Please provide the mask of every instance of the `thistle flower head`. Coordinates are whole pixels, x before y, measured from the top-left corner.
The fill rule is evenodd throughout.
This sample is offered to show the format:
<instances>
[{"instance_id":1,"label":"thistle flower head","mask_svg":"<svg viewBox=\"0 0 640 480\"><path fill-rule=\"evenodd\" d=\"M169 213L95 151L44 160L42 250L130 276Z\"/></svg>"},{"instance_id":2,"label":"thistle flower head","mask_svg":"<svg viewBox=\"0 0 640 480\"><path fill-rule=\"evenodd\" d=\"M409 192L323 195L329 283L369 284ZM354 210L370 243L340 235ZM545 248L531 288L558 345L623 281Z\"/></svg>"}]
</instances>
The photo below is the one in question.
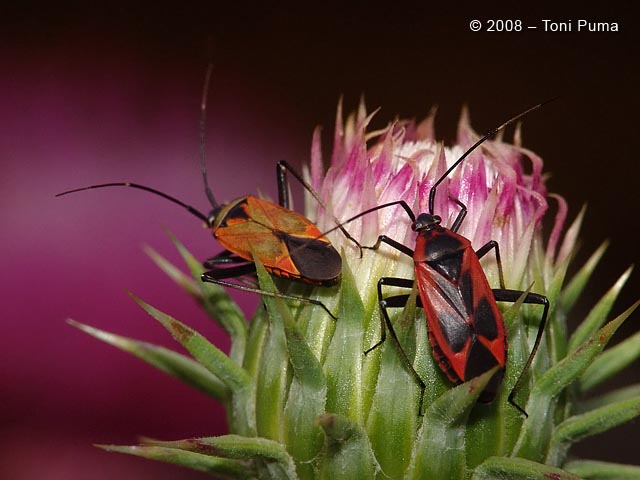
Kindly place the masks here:
<instances>
[{"instance_id":1,"label":"thistle flower head","mask_svg":"<svg viewBox=\"0 0 640 480\"><path fill-rule=\"evenodd\" d=\"M330 168L323 170L319 129L313 136L310 177L325 206L309 197L307 214L343 253L343 271L340 285L317 288L270 277L256 260L261 289L303 296L322 303L338 318L332 318L324 309L267 295L249 323L220 286L199 281L204 268L174 239L194 278L189 278L154 251L149 252L154 261L197 301L231 335L232 347L228 356L192 329L136 298L142 307L169 330L192 357L80 325L87 332L136 355L226 404L231 435L166 442L148 441L136 447L104 446L108 449L179 464L217 474L242 478L441 478L448 479L596 477L603 468L612 476L640 472L638 468L586 461L566 462L571 443L634 418L640 411L640 391L633 387L585 402L582 396L640 356L640 334L603 352L609 339L638 303L605 325L605 320L629 272L625 272L578 329L569 336L565 321L606 247L601 247L566 286L562 287L583 214L564 232L567 208L562 197L546 193L541 158L520 146L519 132L513 145L498 139L484 142L438 186L432 210L429 204L430 188L478 138L463 113L455 147L444 147L434 139L433 114L421 123L397 120L381 131L367 132L371 117L363 106L344 122L339 108ZM511 290L535 291L549 298L552 307L536 359L521 383L516 398L529 415L527 419L506 400L523 370L541 320L541 306L516 304L502 308L509 349L506 370L498 395L489 406L476 403L496 368L455 387L441 368L431 347L423 309L417 308L416 292L406 290L390 316L397 338L371 350L380 341L382 325L377 282L382 277L416 278L411 257L390 247L360 252L335 225L376 206L403 199L415 213L438 214L444 227L452 227L464 204L468 211L458 231L477 249L493 239L499 244L506 285ZM413 250L417 239L408 214L398 205L373 211L343 225L363 246L371 246L382 233ZM492 287L500 286L495 256L486 255L481 264ZM544 242L542 225L551 197L558 206L549 238Z\"/></svg>"},{"instance_id":2,"label":"thistle flower head","mask_svg":"<svg viewBox=\"0 0 640 480\"><path fill-rule=\"evenodd\" d=\"M363 104L356 115L351 115L344 123L339 107L331 165L325 175L322 165L319 129L314 135L311 160L312 185L320 191L327 205L326 211L313 202L307 203L321 228L330 229L335 216L342 219L350 218L367 209L402 199L416 213L426 212L439 215L443 226L450 228L462 209L455 199L467 207L467 214L458 232L478 248L493 239L501 246L506 283L512 288L527 288L533 280L529 263L543 259L532 257L535 241L540 241L542 220L549 207L547 191L542 178L542 159L534 153L519 146L519 129L516 135L516 145L489 139L476 149L438 186L433 212L429 212L429 195L432 186L480 137L472 130L466 110L459 121L456 146L447 147L436 141L433 127L435 111L419 124L412 121L395 121L381 131L367 133L368 126L375 113L368 116ZM413 249L415 236L411 229L411 221L401 207L395 206L366 215L346 226L355 238L362 239L363 244L374 242L379 234L386 234ZM566 215L566 205L561 196L553 195L560 207L546 249L546 263L542 263L537 270L545 273L547 281L553 274L553 268L563 262L574 246L575 235L566 239L562 255L556 258L555 248L563 228ZM333 242L353 251L340 235L335 235ZM488 267L489 278L497 285L497 270Z\"/></svg>"}]
</instances>

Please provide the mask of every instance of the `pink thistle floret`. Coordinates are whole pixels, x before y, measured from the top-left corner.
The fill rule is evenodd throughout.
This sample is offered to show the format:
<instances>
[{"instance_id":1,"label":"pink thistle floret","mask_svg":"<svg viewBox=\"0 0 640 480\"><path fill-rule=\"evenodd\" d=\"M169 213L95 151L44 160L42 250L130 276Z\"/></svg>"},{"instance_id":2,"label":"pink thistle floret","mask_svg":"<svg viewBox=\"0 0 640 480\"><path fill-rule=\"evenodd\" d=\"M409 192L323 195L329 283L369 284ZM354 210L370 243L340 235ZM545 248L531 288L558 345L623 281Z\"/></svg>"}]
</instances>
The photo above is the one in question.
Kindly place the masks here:
<instances>
[{"instance_id":1,"label":"pink thistle floret","mask_svg":"<svg viewBox=\"0 0 640 480\"><path fill-rule=\"evenodd\" d=\"M458 233L470 239L475 249L494 239L500 246L507 288L527 289L535 282L550 282L555 267L568 256L576 239L567 237L556 259L556 250L566 217L566 204L560 196L547 194L542 173L543 161L538 155L520 146L519 129L514 144L504 143L501 138L486 141L469 155L438 188L433 212L441 217L443 226L450 228L461 209L450 197L456 198L467 206L468 213ZM361 103L358 113L343 121L341 104L338 108L331 165L323 178L319 129L314 134L311 159L312 183L320 192L327 205L328 213L320 209L314 217L322 229L329 230L334 224L333 216L345 221L368 208L403 199L416 214L427 211L430 187L480 137L472 130L465 110L458 125L457 144L452 147L444 147L434 139L434 111L419 125L412 121L395 121L378 132L366 132L372 117ZM376 211L345 225L353 237L359 239L363 245L372 245L381 233L412 248L416 243L410 220L402 208L395 206ZM542 220L548 208L548 198L554 198L559 206L546 250L542 248ZM495 258L489 255L483 261L490 283L497 286L498 280ZM339 235L333 235L332 241L355 253L356 248ZM535 289L542 290L549 285L539 285ZM539 278L530 272L542 274ZM370 271L372 265L363 267Z\"/></svg>"}]
</instances>

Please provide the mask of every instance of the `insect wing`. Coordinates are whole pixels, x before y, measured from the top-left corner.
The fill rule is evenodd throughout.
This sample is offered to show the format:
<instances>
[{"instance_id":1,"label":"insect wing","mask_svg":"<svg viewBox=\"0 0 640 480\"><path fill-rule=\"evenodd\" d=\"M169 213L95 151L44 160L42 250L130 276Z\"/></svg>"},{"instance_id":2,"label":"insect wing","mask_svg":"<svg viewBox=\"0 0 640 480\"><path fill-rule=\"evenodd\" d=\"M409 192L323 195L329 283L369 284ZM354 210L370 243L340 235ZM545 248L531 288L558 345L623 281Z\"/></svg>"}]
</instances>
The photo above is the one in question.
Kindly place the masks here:
<instances>
[{"instance_id":1,"label":"insect wing","mask_svg":"<svg viewBox=\"0 0 640 480\"><path fill-rule=\"evenodd\" d=\"M308 282L325 285L336 283L341 271L341 260L339 255L314 224L302 215L251 195L232 203L228 209L220 213L224 216L214 231L214 235L223 247L239 256L248 260L253 260L251 251L258 255L267 270L276 275L287 278L303 279Z\"/></svg>"},{"instance_id":2,"label":"insect wing","mask_svg":"<svg viewBox=\"0 0 640 480\"><path fill-rule=\"evenodd\" d=\"M505 366L506 341L503 321L477 257L471 248L466 248L460 253L459 277L453 278L426 262L416 263L416 275L420 295L427 319L429 332L429 339L435 356L442 369L454 383L464 382L489 370L496 365Z\"/></svg>"}]
</instances>

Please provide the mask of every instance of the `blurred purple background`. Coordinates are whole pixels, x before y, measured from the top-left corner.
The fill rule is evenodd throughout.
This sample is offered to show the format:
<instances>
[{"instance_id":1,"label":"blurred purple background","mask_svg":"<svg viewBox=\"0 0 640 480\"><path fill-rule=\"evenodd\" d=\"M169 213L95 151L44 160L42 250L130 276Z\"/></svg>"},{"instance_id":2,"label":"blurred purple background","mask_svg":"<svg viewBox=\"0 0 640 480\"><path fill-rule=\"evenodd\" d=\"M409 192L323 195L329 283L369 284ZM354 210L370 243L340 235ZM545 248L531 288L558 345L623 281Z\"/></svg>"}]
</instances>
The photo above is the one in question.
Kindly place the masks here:
<instances>
[{"instance_id":1,"label":"blurred purple background","mask_svg":"<svg viewBox=\"0 0 640 480\"><path fill-rule=\"evenodd\" d=\"M435 11L417 3L388 10L361 10L355 7L257 10L247 13L224 11L212 4L175 11L166 6L63 10L35 5L5 8L0 17L0 200L3 324L0 377L0 477L16 479L202 478L196 473L97 450L92 443L134 443L138 435L169 439L225 433L224 412L215 402L129 356L88 337L64 323L67 317L114 332L174 347L169 335L128 298L127 289L200 331L226 350L226 337L141 252L145 243L179 263L162 225L177 235L201 259L220 251L198 220L174 205L138 191L116 188L54 199L54 193L89 184L127 180L153 186L206 211L198 167L198 110L210 36L215 70L211 86L207 135L211 185L220 200L260 191L275 196L275 161L285 159L296 165L308 160L312 128L322 123L328 152L337 100L344 93L346 110L353 109L362 93L371 109L383 106L373 126L381 126L394 116L424 116L432 104L440 105L436 127L440 136L451 141L462 103L469 105L475 130L485 131L529 105L559 94L562 99L525 119L524 145L540 154L553 174L549 188L566 196L572 219L583 203L589 202L579 262L608 237L613 243L589 290L591 297L602 294L626 267L637 260L638 172L636 137L638 36L625 11L611 7L606 20L622 22L621 34L471 33L467 26L470 19L515 18L509 12ZM635 462L638 436L637 422L585 443L574 452L603 459ZM637 298L640 284L635 273L614 312L619 312ZM531 22L554 15L560 18L588 16L588 12L528 12ZM258 299L243 295L242 303L249 313ZM621 337L637 330L637 317L624 327ZM639 381L637 367L624 381Z\"/></svg>"}]
</instances>

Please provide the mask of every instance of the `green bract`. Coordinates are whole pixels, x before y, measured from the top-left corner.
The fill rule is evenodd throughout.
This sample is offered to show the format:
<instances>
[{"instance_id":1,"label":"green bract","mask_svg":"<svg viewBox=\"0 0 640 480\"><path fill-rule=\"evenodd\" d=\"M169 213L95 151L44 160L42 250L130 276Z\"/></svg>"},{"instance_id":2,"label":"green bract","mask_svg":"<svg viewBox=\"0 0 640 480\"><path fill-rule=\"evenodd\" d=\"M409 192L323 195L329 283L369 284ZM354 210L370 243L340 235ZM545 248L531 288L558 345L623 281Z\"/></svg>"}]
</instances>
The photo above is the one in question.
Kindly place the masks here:
<instances>
[{"instance_id":1,"label":"green bract","mask_svg":"<svg viewBox=\"0 0 640 480\"><path fill-rule=\"evenodd\" d=\"M583 403L575 402L582 392L595 386L588 370L597 368L599 383L622 369L640 355L640 335L636 335L609 350L602 350L615 331L639 304L595 330L551 367L533 370L535 379L526 406L529 417L526 421L506 401L506 394L517 373L509 366L501 396L489 407L474 402L493 371L453 388L434 362L428 347L422 312L408 307L396 320L404 346L415 355L415 366L428 383L423 417L417 414L419 389L398 356L391 341L365 357L365 319L376 319L371 324L375 331L378 313L376 304L363 305L347 265L339 292L319 290L318 298L329 302L334 294L338 296L336 322L319 307L292 306L276 298L264 297L265 309L259 308L251 322L233 325L242 314L222 288L198 281L203 269L178 241L173 239L194 274L189 279L156 252L148 250L154 261L213 316L231 333L233 361L194 330L134 297L137 303L164 326L191 353L192 359L167 349L112 334L73 322L78 328L106 342L127 351L224 403L229 413L230 435L165 442L147 440L136 446L106 446L102 448L182 465L190 468L236 478L446 478L588 478L640 478L640 467L574 460L565 465L568 448L574 442L609 429L640 414L640 385ZM556 324L570 312L556 308L549 329L552 342L567 342L557 335ZM508 325L529 320L517 306L505 313ZM260 268L260 288L275 291L272 278ZM510 358L525 357L512 333ZM613 298L610 291L594 309L594 313ZM573 288L583 274L582 270L574 277Z\"/></svg>"}]
</instances>

